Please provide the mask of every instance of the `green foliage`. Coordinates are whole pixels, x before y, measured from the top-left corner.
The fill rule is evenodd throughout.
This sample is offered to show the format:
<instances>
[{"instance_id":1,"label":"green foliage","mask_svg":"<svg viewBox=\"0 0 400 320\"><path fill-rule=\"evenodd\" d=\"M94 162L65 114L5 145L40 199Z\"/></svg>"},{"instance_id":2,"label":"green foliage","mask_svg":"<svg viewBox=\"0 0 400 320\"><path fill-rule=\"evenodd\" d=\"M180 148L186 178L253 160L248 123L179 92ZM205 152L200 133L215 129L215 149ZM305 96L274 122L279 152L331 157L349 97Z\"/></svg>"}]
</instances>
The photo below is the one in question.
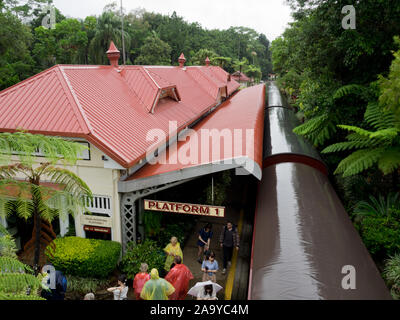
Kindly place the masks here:
<instances>
[{"instance_id":1,"label":"green foliage","mask_svg":"<svg viewBox=\"0 0 400 320\"><path fill-rule=\"evenodd\" d=\"M384 257L388 255L392 255L400 251L400 223L398 220L379 217L365 217L362 221L360 230L362 239L365 245L371 254L379 258Z\"/></svg>"},{"instance_id":2,"label":"green foliage","mask_svg":"<svg viewBox=\"0 0 400 320\"><path fill-rule=\"evenodd\" d=\"M394 59L392 63L390 68L390 72L388 78L381 76L379 78L379 82L380 88L382 93L379 99L380 104L384 107L385 110L391 110L396 117L398 123L400 123L400 50L394 53ZM400 47L400 37L396 36L395 38L395 42L398 47Z\"/></svg>"},{"instance_id":3,"label":"green foliage","mask_svg":"<svg viewBox=\"0 0 400 320\"><path fill-rule=\"evenodd\" d=\"M135 60L135 64L142 65L171 65L171 59L170 57L171 53L171 49L168 43L163 41L155 34L146 38L143 45L139 51L139 56Z\"/></svg>"},{"instance_id":4,"label":"green foliage","mask_svg":"<svg viewBox=\"0 0 400 320\"><path fill-rule=\"evenodd\" d=\"M222 68L226 69L230 67L232 62L232 58L223 56L217 56L209 59L212 61L210 62L221 67Z\"/></svg>"},{"instance_id":5,"label":"green foliage","mask_svg":"<svg viewBox=\"0 0 400 320\"><path fill-rule=\"evenodd\" d=\"M250 65L245 68L245 72L249 77L253 78L258 82L260 81L262 77L262 73L260 68L254 65Z\"/></svg>"},{"instance_id":6,"label":"green foliage","mask_svg":"<svg viewBox=\"0 0 400 320\"><path fill-rule=\"evenodd\" d=\"M182 248L183 248L183 244L185 240L185 232L184 223L179 223L175 224L167 224L166 227L161 229L157 234L153 234L150 238L151 240L155 241L160 248L164 248L170 241L171 237L176 237Z\"/></svg>"},{"instance_id":7,"label":"green foliage","mask_svg":"<svg viewBox=\"0 0 400 320\"><path fill-rule=\"evenodd\" d=\"M0 90L4 89L19 82L33 74L33 67L34 63L29 50L29 47L32 41L32 35L28 27L21 22L15 15L8 11L4 12L0 11Z\"/></svg>"},{"instance_id":8,"label":"green foliage","mask_svg":"<svg viewBox=\"0 0 400 320\"><path fill-rule=\"evenodd\" d=\"M315 116L303 124L295 128L293 132L299 135L301 135L308 139L316 146L322 145L329 139L333 136L336 131L336 126L335 128L333 116L328 114L324 114L319 116Z\"/></svg>"},{"instance_id":9,"label":"green foliage","mask_svg":"<svg viewBox=\"0 0 400 320\"><path fill-rule=\"evenodd\" d=\"M398 193L390 193L386 198L381 195L377 198L373 196L369 196L369 201L361 201L356 204L354 211L355 214L364 217L366 216L385 217L389 219L393 217L393 213L396 218L397 210L400 210L400 197Z\"/></svg>"},{"instance_id":10,"label":"green foliage","mask_svg":"<svg viewBox=\"0 0 400 320\"><path fill-rule=\"evenodd\" d=\"M354 210L354 214L360 217L360 228L361 236L368 249L373 255L383 257L381 256L392 255L400 251L400 197L398 193L391 193L386 197L380 196L377 198L370 196L368 201L361 201L357 203Z\"/></svg>"},{"instance_id":11,"label":"green foliage","mask_svg":"<svg viewBox=\"0 0 400 320\"><path fill-rule=\"evenodd\" d=\"M338 89L336 91L333 95L333 99L338 99L342 98L346 96L353 95L351 94L361 96L365 94L366 88L363 86L355 84L350 84L341 87Z\"/></svg>"},{"instance_id":12,"label":"green foliage","mask_svg":"<svg viewBox=\"0 0 400 320\"><path fill-rule=\"evenodd\" d=\"M322 152L327 153L351 150L356 150L340 162L335 172L337 174L343 174L343 176L348 176L357 174L366 170L377 164L379 169L385 174L393 173L400 165L400 152L399 127L394 120L394 114L390 111L384 112L377 103L369 103L364 117L367 123L377 131L371 131L355 126L341 125L337 126L352 133L346 137L347 141L334 144L324 149Z\"/></svg>"},{"instance_id":13,"label":"green foliage","mask_svg":"<svg viewBox=\"0 0 400 320\"><path fill-rule=\"evenodd\" d=\"M109 284L109 279L84 278L70 275L66 275L67 281L67 291L70 292L74 292L78 293L82 295L86 294L90 292L95 292L100 289L103 288Z\"/></svg>"},{"instance_id":14,"label":"green foliage","mask_svg":"<svg viewBox=\"0 0 400 320\"><path fill-rule=\"evenodd\" d=\"M9 164L12 155L17 155L20 163L27 166L33 164L36 158L35 154L39 149L46 161L52 164L56 164L60 160L65 164L74 164L79 158L79 156L87 147L79 143L68 141L58 137L54 137L37 134L32 134L21 131L13 133L8 133L6 132L0 133L0 160Z\"/></svg>"},{"instance_id":15,"label":"green foliage","mask_svg":"<svg viewBox=\"0 0 400 320\"><path fill-rule=\"evenodd\" d=\"M145 228L145 234L149 236L153 236L157 235L160 231L161 227L161 222L163 217L163 213L159 212L149 211L144 211L143 220Z\"/></svg>"},{"instance_id":16,"label":"green foliage","mask_svg":"<svg viewBox=\"0 0 400 320\"><path fill-rule=\"evenodd\" d=\"M3 225L0 224L0 255L4 258L16 258L16 254L17 250L14 238L12 237ZM4 266L4 265L0 263L0 266ZM1 207L1 203L0 201L0 205Z\"/></svg>"},{"instance_id":17,"label":"green foliage","mask_svg":"<svg viewBox=\"0 0 400 320\"><path fill-rule=\"evenodd\" d=\"M214 175L214 201L212 201L212 193L211 176L209 183L205 189L206 201L207 204L221 206L225 204L231 183L231 176L229 171L224 171Z\"/></svg>"},{"instance_id":18,"label":"green foliage","mask_svg":"<svg viewBox=\"0 0 400 320\"><path fill-rule=\"evenodd\" d=\"M400 298L400 254L397 254L393 256L386 260L385 268L383 274L384 277L388 284L391 289L391 293L394 299L399 300Z\"/></svg>"},{"instance_id":19,"label":"green foliage","mask_svg":"<svg viewBox=\"0 0 400 320\"><path fill-rule=\"evenodd\" d=\"M211 60L209 61L213 61L214 58L218 56L218 54L212 50L206 49L200 49L191 57L191 61L192 65L205 65L205 61L207 57Z\"/></svg>"},{"instance_id":20,"label":"green foliage","mask_svg":"<svg viewBox=\"0 0 400 320\"><path fill-rule=\"evenodd\" d=\"M32 273L32 269L26 265L17 260L17 256L15 254L15 242L5 229L5 228L1 226L0 231L1 234L0 239L0 300L42 300L39 296L39 291L42 286L41 282L42 276L35 277ZM30 290L30 295L26 295L29 288Z\"/></svg>"},{"instance_id":21,"label":"green foliage","mask_svg":"<svg viewBox=\"0 0 400 320\"><path fill-rule=\"evenodd\" d=\"M57 270L61 270L66 274L84 277L89 277L104 278L115 269L121 254L121 246L119 242L100 240L79 238L77 237L66 237L54 239L55 249L50 246L47 247L45 252L50 262L54 265Z\"/></svg>"},{"instance_id":22,"label":"green foliage","mask_svg":"<svg viewBox=\"0 0 400 320\"><path fill-rule=\"evenodd\" d=\"M136 274L140 271L140 267L141 263L147 263L149 267L149 270L155 268L162 271L164 265L165 259L165 255L160 247L155 242L150 240L146 240L141 244L135 246L131 243L129 247L128 245L127 251L122 260L120 266L122 271L126 274L128 278L133 279Z\"/></svg>"}]
</instances>

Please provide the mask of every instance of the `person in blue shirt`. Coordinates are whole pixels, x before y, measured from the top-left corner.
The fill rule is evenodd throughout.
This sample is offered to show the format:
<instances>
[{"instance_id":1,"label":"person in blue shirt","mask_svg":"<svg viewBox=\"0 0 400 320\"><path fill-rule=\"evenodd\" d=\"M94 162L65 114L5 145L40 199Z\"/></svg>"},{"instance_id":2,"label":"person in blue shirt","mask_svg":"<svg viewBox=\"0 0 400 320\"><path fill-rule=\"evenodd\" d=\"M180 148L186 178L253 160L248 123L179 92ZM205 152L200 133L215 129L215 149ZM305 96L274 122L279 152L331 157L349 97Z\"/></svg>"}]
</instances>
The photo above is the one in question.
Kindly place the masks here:
<instances>
[{"instance_id":1,"label":"person in blue shirt","mask_svg":"<svg viewBox=\"0 0 400 320\"><path fill-rule=\"evenodd\" d=\"M210 242L213 234L212 229L212 224L208 223L207 223L204 228L202 228L199 232L198 243L197 241L198 249L198 262L201 263L203 262L202 258L202 254L204 254L204 252L208 251L210 247Z\"/></svg>"},{"instance_id":2,"label":"person in blue shirt","mask_svg":"<svg viewBox=\"0 0 400 320\"><path fill-rule=\"evenodd\" d=\"M202 282L209 281L216 282L216 274L219 268L218 263L215 259L215 255L212 251L210 254L206 256L206 258L203 262L202 264L201 271L203 271L203 277Z\"/></svg>"}]
</instances>

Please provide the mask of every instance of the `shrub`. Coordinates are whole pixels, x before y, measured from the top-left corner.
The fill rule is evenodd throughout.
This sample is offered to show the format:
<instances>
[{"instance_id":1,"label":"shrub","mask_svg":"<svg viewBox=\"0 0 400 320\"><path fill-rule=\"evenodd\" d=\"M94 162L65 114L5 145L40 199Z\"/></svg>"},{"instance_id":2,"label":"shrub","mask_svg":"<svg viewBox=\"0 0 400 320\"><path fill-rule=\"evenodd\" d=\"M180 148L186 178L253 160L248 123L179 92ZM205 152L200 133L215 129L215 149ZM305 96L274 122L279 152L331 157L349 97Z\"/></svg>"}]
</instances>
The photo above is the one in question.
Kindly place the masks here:
<instances>
[{"instance_id":1,"label":"shrub","mask_svg":"<svg viewBox=\"0 0 400 320\"><path fill-rule=\"evenodd\" d=\"M164 248L168 243L169 245L171 237L176 237L181 246L183 246L185 238L185 232L183 226L179 224L169 224L165 229L161 230L159 234L156 236L150 237L151 239L156 241L156 242L159 247Z\"/></svg>"},{"instance_id":2,"label":"shrub","mask_svg":"<svg viewBox=\"0 0 400 320\"><path fill-rule=\"evenodd\" d=\"M55 250L48 246L45 252L50 262L54 265L57 270L61 270L66 274L84 277L104 278L115 269L119 259L121 251L121 247L120 243L112 241L89 239L74 237L67 237L63 238L58 238L54 240L56 246Z\"/></svg>"},{"instance_id":3,"label":"shrub","mask_svg":"<svg viewBox=\"0 0 400 320\"><path fill-rule=\"evenodd\" d=\"M391 292L394 299L400 299L400 254L397 254L392 257L386 261L386 263L383 275L386 280L388 284L391 288Z\"/></svg>"},{"instance_id":4,"label":"shrub","mask_svg":"<svg viewBox=\"0 0 400 320\"><path fill-rule=\"evenodd\" d=\"M97 279L93 278L84 278L75 276L67 275L67 283L68 287L67 292L72 292L70 291L76 292L83 295L90 292L95 292L100 289L110 284L108 279L104 280Z\"/></svg>"},{"instance_id":5,"label":"shrub","mask_svg":"<svg viewBox=\"0 0 400 320\"><path fill-rule=\"evenodd\" d=\"M400 252L400 222L394 219L390 219L383 217L373 217L368 216L363 219L361 223L361 236L365 245L368 249L370 253L376 257L382 257L395 254L396 252Z\"/></svg>"},{"instance_id":6,"label":"shrub","mask_svg":"<svg viewBox=\"0 0 400 320\"><path fill-rule=\"evenodd\" d=\"M153 268L157 268L160 272L163 268L165 260L165 255L162 250L155 241L147 240L141 244L134 246L131 244L128 245L127 251L121 262L121 270L126 274L129 279L133 279L136 274L140 271L140 267L141 263L147 263L149 267L149 271Z\"/></svg>"}]
</instances>

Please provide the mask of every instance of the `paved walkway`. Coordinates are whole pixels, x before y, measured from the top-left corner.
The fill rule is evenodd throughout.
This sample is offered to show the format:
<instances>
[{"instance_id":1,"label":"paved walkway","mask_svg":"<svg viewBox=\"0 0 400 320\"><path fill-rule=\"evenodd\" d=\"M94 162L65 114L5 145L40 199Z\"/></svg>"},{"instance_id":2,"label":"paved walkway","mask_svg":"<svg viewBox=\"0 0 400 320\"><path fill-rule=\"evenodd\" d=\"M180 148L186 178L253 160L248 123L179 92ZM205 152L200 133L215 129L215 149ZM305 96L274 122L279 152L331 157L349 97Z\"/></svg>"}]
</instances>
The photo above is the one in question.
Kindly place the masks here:
<instances>
[{"instance_id":1,"label":"paved walkway","mask_svg":"<svg viewBox=\"0 0 400 320\"><path fill-rule=\"evenodd\" d=\"M224 288L217 295L219 300L225 300L225 290L227 286L231 289L229 294L233 300L242 300L247 298L247 289L252 230L252 215L248 208L245 194L247 193L248 177L234 177L232 185L232 191L229 195L229 199L230 205L226 206L226 215L224 219L219 218L203 217L199 219L195 228L192 234L187 242L183 251L183 263L190 269L193 274L194 278L190 283L190 288L198 282L202 281L203 274L201 270L201 265L197 260L198 246L197 248L198 231L207 223L212 223L213 227L213 237L211 241L211 250L215 252L217 261L219 265L219 271L216 276L217 282ZM227 220L231 220L237 226L240 221L240 214L243 209L242 229L242 233L240 238L241 246L237 256L236 264L232 260L232 266L228 268L225 275L222 274L223 264L223 260L222 249L219 244L219 237L223 227ZM191 300L194 297L188 296L187 299ZM232 282L230 286L228 281Z\"/></svg>"}]
</instances>

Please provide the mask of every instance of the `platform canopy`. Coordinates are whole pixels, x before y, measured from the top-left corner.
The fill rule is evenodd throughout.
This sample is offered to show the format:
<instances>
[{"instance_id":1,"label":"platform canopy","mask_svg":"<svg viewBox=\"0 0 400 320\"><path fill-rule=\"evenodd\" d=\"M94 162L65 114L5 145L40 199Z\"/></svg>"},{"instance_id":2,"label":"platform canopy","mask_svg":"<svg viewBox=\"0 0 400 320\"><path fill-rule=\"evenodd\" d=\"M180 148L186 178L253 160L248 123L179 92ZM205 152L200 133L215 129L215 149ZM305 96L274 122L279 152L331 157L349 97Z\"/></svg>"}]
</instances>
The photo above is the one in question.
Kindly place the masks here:
<instances>
[{"instance_id":1,"label":"platform canopy","mask_svg":"<svg viewBox=\"0 0 400 320\"><path fill-rule=\"evenodd\" d=\"M119 181L119 192L132 192L152 187L189 179L217 172L238 168L244 173L251 174L260 180L262 172L263 142L265 95L265 85L258 85L240 91L222 104L212 113L179 138L178 142L170 146L165 153L158 155L158 161L162 160L162 163L151 164L149 163L123 181Z\"/></svg>"}]
</instances>

